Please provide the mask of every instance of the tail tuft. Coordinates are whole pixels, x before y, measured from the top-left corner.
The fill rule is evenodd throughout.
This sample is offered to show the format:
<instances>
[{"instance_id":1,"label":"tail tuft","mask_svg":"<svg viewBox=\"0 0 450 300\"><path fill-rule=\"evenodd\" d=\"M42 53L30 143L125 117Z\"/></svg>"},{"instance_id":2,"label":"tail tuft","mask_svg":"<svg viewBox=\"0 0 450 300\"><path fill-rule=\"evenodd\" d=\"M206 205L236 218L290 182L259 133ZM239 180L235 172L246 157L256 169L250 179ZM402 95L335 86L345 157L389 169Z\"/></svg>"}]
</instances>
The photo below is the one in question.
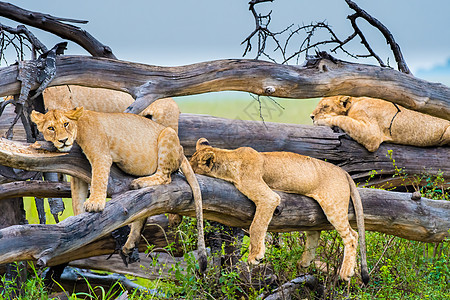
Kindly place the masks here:
<instances>
[{"instance_id":1,"label":"tail tuft","mask_svg":"<svg viewBox=\"0 0 450 300\"><path fill-rule=\"evenodd\" d=\"M361 269L361 274L362 280L365 286L366 285L367 285L370 280L370 277L367 271L367 269Z\"/></svg>"},{"instance_id":2,"label":"tail tuft","mask_svg":"<svg viewBox=\"0 0 450 300\"><path fill-rule=\"evenodd\" d=\"M199 253L198 261L199 265L199 269L200 273L204 274L206 270L207 266L207 258L205 253Z\"/></svg>"}]
</instances>

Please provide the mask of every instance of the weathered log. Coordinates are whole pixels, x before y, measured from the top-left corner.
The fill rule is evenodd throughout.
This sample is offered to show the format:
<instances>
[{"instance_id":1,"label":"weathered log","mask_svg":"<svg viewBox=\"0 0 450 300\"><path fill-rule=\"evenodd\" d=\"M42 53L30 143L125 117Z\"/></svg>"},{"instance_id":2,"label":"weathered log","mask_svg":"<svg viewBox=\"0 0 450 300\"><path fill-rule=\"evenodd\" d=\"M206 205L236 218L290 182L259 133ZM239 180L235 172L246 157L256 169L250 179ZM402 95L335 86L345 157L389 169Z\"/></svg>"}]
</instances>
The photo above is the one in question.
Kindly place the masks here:
<instances>
[{"instance_id":1,"label":"weathered log","mask_svg":"<svg viewBox=\"0 0 450 300\"><path fill-rule=\"evenodd\" d=\"M84 213L78 216L70 217L56 225L17 225L0 230L0 264L20 260L37 260L38 266L61 264L61 257L108 234L115 229L139 218L165 213L174 213L189 216L196 216L190 187L181 175L173 175L173 180L171 184L120 193L113 196L102 213ZM366 229L398 236L409 239L430 242L440 241L449 235L450 223L450 202L422 198L418 201L410 200L411 194L369 189L359 189L363 201ZM250 225L255 209L254 204L234 188L232 184L216 179L197 175L203 196L205 218L231 226L246 228ZM304 230L327 230L332 229L320 207L313 199L304 196L279 192L282 201L269 226L269 230L281 232ZM350 205L349 216L352 226L355 226L353 209Z\"/></svg>"},{"instance_id":2,"label":"weathered log","mask_svg":"<svg viewBox=\"0 0 450 300\"><path fill-rule=\"evenodd\" d=\"M110 258L106 255L76 260L69 263L70 266L85 269L93 269L134 276L153 280L164 277L168 277L173 274L169 273L176 264L183 269L186 270L187 264L184 257L175 257L169 254L161 252L146 255L143 253L140 254L140 262L125 266L119 255L115 255ZM152 263L154 258L157 262L157 264Z\"/></svg>"},{"instance_id":3,"label":"weathered log","mask_svg":"<svg viewBox=\"0 0 450 300\"><path fill-rule=\"evenodd\" d=\"M0 200L18 196L23 197L27 196L44 198L51 197L63 197L70 198L71 196L70 184L61 182L52 182L37 180L31 181L17 181L9 183L4 184L0 184Z\"/></svg>"},{"instance_id":4,"label":"weathered log","mask_svg":"<svg viewBox=\"0 0 450 300\"><path fill-rule=\"evenodd\" d=\"M324 58L311 59L303 66L291 66L262 61L238 59L218 60L177 67L161 67L115 60L80 56L62 56L57 59L57 75L50 85L75 84L93 87L101 87L124 91L129 93L138 100L130 106L127 111L135 113L140 112L153 101L159 98L180 96L227 90L246 91L255 94L291 98L307 98L338 95L365 96L381 98L424 113L450 120L450 88L442 84L428 82L391 69ZM0 69L0 96L16 94L20 91L20 83L17 79L18 65ZM29 61L25 64L36 64L36 61ZM36 89L37 85L30 87Z\"/></svg>"}]
</instances>

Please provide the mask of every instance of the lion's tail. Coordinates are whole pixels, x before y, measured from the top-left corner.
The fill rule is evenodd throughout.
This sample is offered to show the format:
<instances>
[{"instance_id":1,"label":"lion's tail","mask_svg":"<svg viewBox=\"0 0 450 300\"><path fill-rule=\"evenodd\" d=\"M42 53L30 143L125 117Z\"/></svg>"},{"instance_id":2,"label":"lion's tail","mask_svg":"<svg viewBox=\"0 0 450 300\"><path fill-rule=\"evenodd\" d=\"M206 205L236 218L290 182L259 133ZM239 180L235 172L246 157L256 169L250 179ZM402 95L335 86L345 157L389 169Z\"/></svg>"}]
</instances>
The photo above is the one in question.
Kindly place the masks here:
<instances>
[{"instance_id":1,"label":"lion's tail","mask_svg":"<svg viewBox=\"0 0 450 300\"><path fill-rule=\"evenodd\" d=\"M199 264L200 272L204 273L206 269L207 265L207 259L205 241L204 237L203 222L202 196L199 184L192 168L187 158L183 154L183 160L180 168L187 180L192 189L195 206L197 222L198 238L198 245Z\"/></svg>"},{"instance_id":2,"label":"lion's tail","mask_svg":"<svg viewBox=\"0 0 450 300\"><path fill-rule=\"evenodd\" d=\"M352 201L354 206L357 224L359 237L360 250L361 260L361 274L364 284L368 283L370 278L369 276L367 264L366 253L365 230L363 208L361 198L359 193L353 180L349 174L345 172L349 183Z\"/></svg>"}]
</instances>

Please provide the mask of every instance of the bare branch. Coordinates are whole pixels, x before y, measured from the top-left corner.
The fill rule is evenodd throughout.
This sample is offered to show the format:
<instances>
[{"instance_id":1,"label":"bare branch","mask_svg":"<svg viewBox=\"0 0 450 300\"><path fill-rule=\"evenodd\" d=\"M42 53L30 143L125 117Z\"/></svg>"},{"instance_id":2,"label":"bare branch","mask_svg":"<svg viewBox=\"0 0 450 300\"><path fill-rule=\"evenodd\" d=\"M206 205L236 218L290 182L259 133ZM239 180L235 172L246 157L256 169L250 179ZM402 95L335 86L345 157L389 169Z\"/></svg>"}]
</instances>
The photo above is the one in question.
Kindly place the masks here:
<instances>
[{"instance_id":1,"label":"bare branch","mask_svg":"<svg viewBox=\"0 0 450 300\"><path fill-rule=\"evenodd\" d=\"M54 17L49 15L26 10L11 4L4 2L0 2L0 15L9 19L47 31L56 35L64 39L70 40L78 44L92 55L95 56L116 59L116 58L109 47L102 44L87 32L78 27L64 23L62 21L75 23L87 23L87 21L81 21L70 19Z\"/></svg>"},{"instance_id":2,"label":"bare branch","mask_svg":"<svg viewBox=\"0 0 450 300\"><path fill-rule=\"evenodd\" d=\"M304 53L307 58L311 49L320 52L320 46L330 45L336 45L328 49L335 54L338 49L349 56L355 58L367 58L374 57L381 67L388 67L372 48L370 44L357 24L356 19L361 17L381 32L390 46L398 65L398 69L402 72L409 74L410 72L403 57L399 46L395 41L393 36L385 26L378 20L367 13L350 0L345 1L356 13L347 17L349 19L354 32L344 39L339 38L337 34L332 30L331 26L323 22L312 23L309 25L300 26L294 30L290 30L293 25L288 26L287 28L279 32L272 32L269 28L271 17L271 13L264 15L258 14L254 5L269 1L253 1L249 2L249 9L252 13L255 20L255 28L252 32L241 44L247 44L243 56L249 53L252 49L252 40L257 34L258 38L258 45L256 59L262 56L264 56L275 62L277 61L265 50L271 41L275 44L274 52L278 52L281 56L281 63L286 64L293 59L296 58L298 64L301 54ZM362 43L369 54L356 54L346 50L344 46L356 37L360 37ZM294 37L300 37L303 30L305 34L304 39L299 41L298 50L288 55L288 45L294 43ZM330 37L328 39L313 41L314 36L317 30L326 30ZM283 34L289 32L282 43Z\"/></svg>"},{"instance_id":3,"label":"bare branch","mask_svg":"<svg viewBox=\"0 0 450 300\"><path fill-rule=\"evenodd\" d=\"M351 9L355 10L357 17L361 17L374 27L378 29L383 35L390 46L396 60L398 67L398 69L402 72L409 74L411 73L404 59L399 45L396 43L394 38L390 31L378 20L359 7L356 3L350 0L345 0Z\"/></svg>"}]
</instances>

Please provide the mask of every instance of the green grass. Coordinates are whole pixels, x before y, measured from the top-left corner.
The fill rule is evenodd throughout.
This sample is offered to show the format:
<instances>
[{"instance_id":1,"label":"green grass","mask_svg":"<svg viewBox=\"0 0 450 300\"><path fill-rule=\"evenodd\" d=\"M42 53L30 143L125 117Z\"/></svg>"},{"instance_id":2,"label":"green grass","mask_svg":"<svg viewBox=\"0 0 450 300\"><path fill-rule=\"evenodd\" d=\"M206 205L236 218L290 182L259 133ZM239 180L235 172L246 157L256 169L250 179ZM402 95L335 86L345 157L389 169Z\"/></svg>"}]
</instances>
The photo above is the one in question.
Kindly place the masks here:
<instances>
[{"instance_id":1,"label":"green grass","mask_svg":"<svg viewBox=\"0 0 450 300\"><path fill-rule=\"evenodd\" d=\"M213 116L234 119L261 121L259 105L258 101L248 93L240 92L222 92L218 93L210 93L199 95L180 97L174 99L178 104L182 113L208 114ZM318 98L312 99L292 99L272 98L274 101L267 97L260 97L261 107L261 113L264 121L271 122L313 125L309 116L317 104L319 100Z\"/></svg>"}]
</instances>

